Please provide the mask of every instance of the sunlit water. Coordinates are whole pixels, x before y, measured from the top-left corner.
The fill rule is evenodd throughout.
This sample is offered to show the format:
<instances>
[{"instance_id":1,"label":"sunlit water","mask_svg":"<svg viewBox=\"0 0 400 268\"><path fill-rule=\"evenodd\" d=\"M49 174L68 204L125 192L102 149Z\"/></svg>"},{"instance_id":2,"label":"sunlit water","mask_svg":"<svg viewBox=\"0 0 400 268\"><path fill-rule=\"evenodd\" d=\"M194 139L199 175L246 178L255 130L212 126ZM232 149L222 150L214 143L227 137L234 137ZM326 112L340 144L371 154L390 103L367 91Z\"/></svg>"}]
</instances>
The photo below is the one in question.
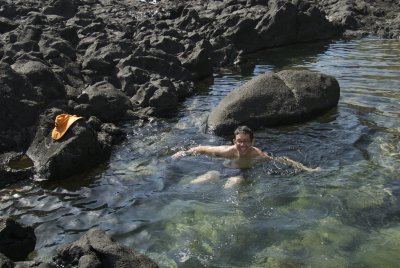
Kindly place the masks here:
<instances>
[{"instance_id":1,"label":"sunlit water","mask_svg":"<svg viewBox=\"0 0 400 268\"><path fill-rule=\"evenodd\" d=\"M101 227L121 243L145 253L164 267L396 267L400 262L400 202L399 153L400 127L400 40L367 39L303 45L266 51L251 56L248 62L239 68L221 70L214 75L214 80L199 85L200 93L183 103L176 118L167 120L157 120L134 126L126 125L129 139L116 149L107 165L82 176L55 183L24 183L1 190L1 214L15 216L20 222L34 226L38 239L34 259L54 255L57 245L76 240L91 227ZM338 107L325 115L305 123L256 131L255 135L258 147L275 155L284 155L313 167L321 167L322 171L314 173L302 172L267 162L255 164L251 169L241 171L231 167L226 160L205 156L188 156L174 161L169 157L178 150L199 144L230 144L231 137L219 137L204 133L205 121L210 110L230 91L258 74L284 69L303 69L316 70L336 77L341 87L341 96ZM210 170L221 172L220 180L194 186L190 181ZM241 174L246 178L245 183L231 190L222 188L228 177Z\"/></svg>"}]
</instances>

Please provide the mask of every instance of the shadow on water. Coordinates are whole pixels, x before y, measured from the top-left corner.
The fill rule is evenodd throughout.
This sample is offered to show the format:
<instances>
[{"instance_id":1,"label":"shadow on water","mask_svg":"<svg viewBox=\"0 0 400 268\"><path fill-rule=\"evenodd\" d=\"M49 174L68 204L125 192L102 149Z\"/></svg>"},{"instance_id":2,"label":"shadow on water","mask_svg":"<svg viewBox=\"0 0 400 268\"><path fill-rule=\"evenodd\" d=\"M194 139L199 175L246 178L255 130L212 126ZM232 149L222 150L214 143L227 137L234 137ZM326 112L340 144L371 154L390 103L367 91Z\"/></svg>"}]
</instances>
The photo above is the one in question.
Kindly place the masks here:
<instances>
[{"instance_id":1,"label":"shadow on water","mask_svg":"<svg viewBox=\"0 0 400 268\"><path fill-rule=\"evenodd\" d=\"M245 77L249 77L253 76L256 66L272 66L275 71L278 71L287 68L287 66L292 66L304 62L312 63L318 61L318 56L326 52L332 42L332 41L324 40L326 41L322 41L313 43L306 43L293 45L265 50L250 54L246 56L246 61L239 66L241 76ZM307 68L305 65L304 67L306 70Z\"/></svg>"}]
</instances>

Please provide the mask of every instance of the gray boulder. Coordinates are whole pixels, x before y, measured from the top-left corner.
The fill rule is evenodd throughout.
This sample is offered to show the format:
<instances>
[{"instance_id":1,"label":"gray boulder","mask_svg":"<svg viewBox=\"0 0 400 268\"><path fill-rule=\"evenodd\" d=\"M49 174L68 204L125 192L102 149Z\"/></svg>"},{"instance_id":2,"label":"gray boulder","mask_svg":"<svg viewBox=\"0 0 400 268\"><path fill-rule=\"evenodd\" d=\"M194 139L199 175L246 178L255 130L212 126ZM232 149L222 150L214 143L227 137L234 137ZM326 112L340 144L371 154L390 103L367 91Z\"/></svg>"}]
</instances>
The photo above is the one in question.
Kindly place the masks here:
<instances>
[{"instance_id":1,"label":"gray boulder","mask_svg":"<svg viewBox=\"0 0 400 268\"><path fill-rule=\"evenodd\" d=\"M334 77L320 73L308 71L293 71L287 70L276 73L265 73L253 79L231 92L211 111L207 122L208 130L217 134L231 134L235 127L239 125L247 125L253 129L257 129L262 127L280 125L302 121L321 114L331 109L337 105L340 95L340 90L338 82Z\"/></svg>"},{"instance_id":2,"label":"gray boulder","mask_svg":"<svg viewBox=\"0 0 400 268\"><path fill-rule=\"evenodd\" d=\"M159 266L156 263L146 256L132 249L117 243L102 230L94 228L90 230L77 241L60 246L57 250L57 256L55 257L55 261L59 267L97 267L120 268L143 267L154 268Z\"/></svg>"},{"instance_id":3,"label":"gray boulder","mask_svg":"<svg viewBox=\"0 0 400 268\"><path fill-rule=\"evenodd\" d=\"M34 250L36 242L36 237L33 228L29 226L24 226L19 223L10 217L4 216L0 218L0 252L13 261L20 261L25 260L28 254Z\"/></svg>"}]
</instances>

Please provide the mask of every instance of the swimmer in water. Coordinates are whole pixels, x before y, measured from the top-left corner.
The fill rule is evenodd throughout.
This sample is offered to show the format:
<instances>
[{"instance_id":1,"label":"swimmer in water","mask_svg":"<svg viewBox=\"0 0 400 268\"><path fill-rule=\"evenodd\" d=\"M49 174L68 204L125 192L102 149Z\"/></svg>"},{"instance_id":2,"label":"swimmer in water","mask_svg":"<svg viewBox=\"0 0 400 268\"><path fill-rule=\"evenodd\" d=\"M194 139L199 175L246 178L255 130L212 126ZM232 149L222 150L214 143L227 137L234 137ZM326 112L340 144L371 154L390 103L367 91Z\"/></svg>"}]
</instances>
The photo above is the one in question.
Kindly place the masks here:
<instances>
[{"instance_id":1,"label":"swimmer in water","mask_svg":"<svg viewBox=\"0 0 400 268\"><path fill-rule=\"evenodd\" d=\"M196 154L204 154L222 157L234 160L235 165L240 168L249 167L252 159L257 158L262 158L274 161L291 166L297 169L308 171L320 171L319 167L314 169L307 167L300 163L286 157L273 157L254 146L255 142L252 130L246 126L239 126L234 132L233 145L209 146L199 146L195 147L175 153L172 157L174 159L187 155ZM224 187L226 188L230 188L244 180L241 176L236 176L228 179L228 180ZM207 176L201 175L190 183L199 183L215 179L216 176Z\"/></svg>"}]
</instances>

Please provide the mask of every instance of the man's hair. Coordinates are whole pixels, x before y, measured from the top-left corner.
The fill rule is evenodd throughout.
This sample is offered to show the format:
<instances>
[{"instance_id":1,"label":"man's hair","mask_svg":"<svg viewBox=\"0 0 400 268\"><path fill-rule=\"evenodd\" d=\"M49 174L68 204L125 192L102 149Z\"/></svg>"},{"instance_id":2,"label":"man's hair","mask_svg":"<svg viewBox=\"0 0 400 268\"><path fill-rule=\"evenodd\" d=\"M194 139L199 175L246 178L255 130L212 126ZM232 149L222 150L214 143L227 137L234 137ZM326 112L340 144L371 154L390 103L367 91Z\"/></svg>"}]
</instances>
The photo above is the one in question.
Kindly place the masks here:
<instances>
[{"instance_id":1,"label":"man's hair","mask_svg":"<svg viewBox=\"0 0 400 268\"><path fill-rule=\"evenodd\" d=\"M249 135L250 139L253 140L253 132L249 127L242 125L244 126L241 126L237 127L235 131L234 132L234 136L239 135L237 134L243 133Z\"/></svg>"}]
</instances>

